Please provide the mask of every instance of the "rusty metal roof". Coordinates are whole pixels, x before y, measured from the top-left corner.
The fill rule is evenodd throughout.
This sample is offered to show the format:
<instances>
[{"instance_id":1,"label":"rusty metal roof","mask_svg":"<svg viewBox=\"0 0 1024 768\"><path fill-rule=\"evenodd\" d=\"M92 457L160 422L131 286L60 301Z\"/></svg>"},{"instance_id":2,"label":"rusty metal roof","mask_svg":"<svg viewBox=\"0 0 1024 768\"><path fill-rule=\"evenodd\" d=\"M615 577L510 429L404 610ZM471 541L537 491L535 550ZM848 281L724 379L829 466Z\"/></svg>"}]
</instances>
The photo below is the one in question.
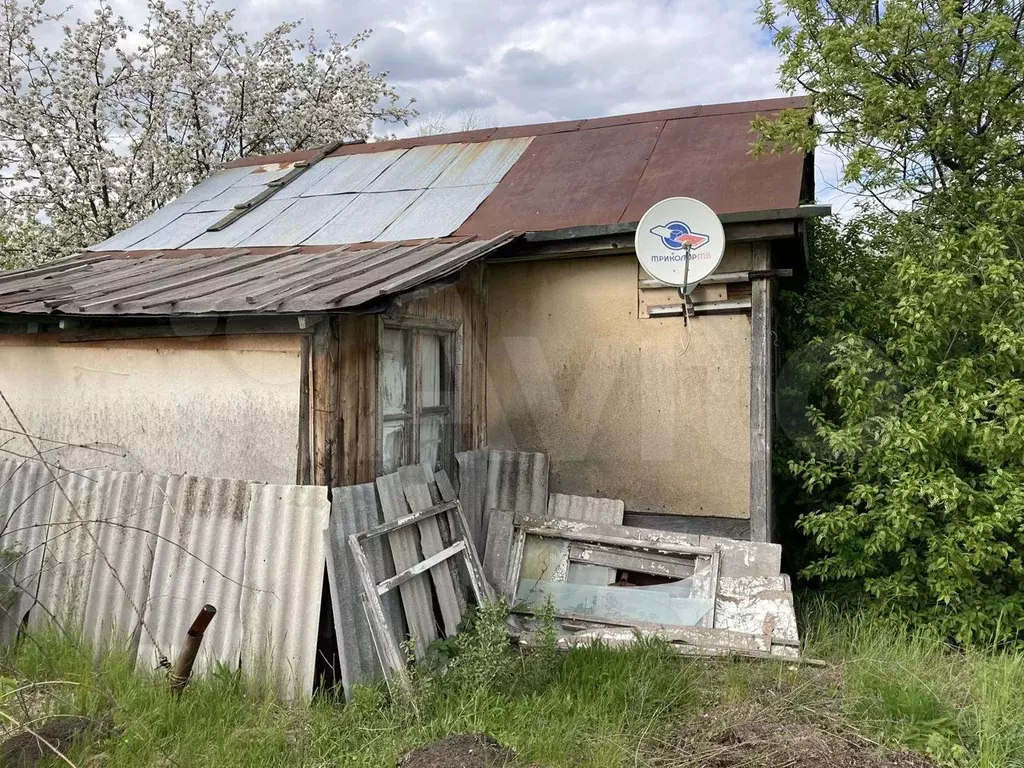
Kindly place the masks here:
<instances>
[{"instance_id":1,"label":"rusty metal roof","mask_svg":"<svg viewBox=\"0 0 1024 768\"><path fill-rule=\"evenodd\" d=\"M142 315L320 311L350 308L412 287L509 241L499 235L635 223L652 202L680 194L704 200L721 215L796 208L805 192L804 155L789 153L753 158L749 153L752 117L805 104L801 98L772 100L684 108L585 120L491 129L373 143L357 143L236 161L147 218L88 250L93 252L63 264L0 277L0 312ZM354 252L360 242L379 247Z\"/></svg>"},{"instance_id":2,"label":"rusty metal roof","mask_svg":"<svg viewBox=\"0 0 1024 768\"><path fill-rule=\"evenodd\" d=\"M364 247L217 250L205 252L171 251L127 256L123 254L85 254L41 267L0 274L0 313L51 314L98 316L239 315L262 313L294 314L351 310L449 275L514 238L510 232L491 239L447 238Z\"/></svg>"}]
</instances>

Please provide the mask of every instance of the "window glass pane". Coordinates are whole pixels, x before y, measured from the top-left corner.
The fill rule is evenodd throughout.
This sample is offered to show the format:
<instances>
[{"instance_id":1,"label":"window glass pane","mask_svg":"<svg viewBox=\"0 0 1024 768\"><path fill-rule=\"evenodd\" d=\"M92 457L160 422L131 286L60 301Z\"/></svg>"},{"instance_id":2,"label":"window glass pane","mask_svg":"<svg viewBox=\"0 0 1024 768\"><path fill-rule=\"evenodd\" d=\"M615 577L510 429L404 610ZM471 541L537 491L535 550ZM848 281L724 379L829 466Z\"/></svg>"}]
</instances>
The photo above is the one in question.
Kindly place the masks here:
<instances>
[{"instance_id":1,"label":"window glass pane","mask_svg":"<svg viewBox=\"0 0 1024 768\"><path fill-rule=\"evenodd\" d=\"M407 438L408 424L402 420L393 422L384 422L382 426L382 472L386 474L394 472L405 464L405 446Z\"/></svg>"},{"instance_id":2,"label":"window glass pane","mask_svg":"<svg viewBox=\"0 0 1024 768\"><path fill-rule=\"evenodd\" d=\"M408 359L407 355L409 332L398 329L384 329L380 351L381 359L380 399L383 416L406 413L410 410L408 402Z\"/></svg>"},{"instance_id":3,"label":"window glass pane","mask_svg":"<svg viewBox=\"0 0 1024 768\"><path fill-rule=\"evenodd\" d=\"M422 406L427 408L441 405L445 402L443 394L443 341L441 336L434 334L424 333L421 337L420 349L422 373L421 383L422 389Z\"/></svg>"},{"instance_id":4,"label":"window glass pane","mask_svg":"<svg viewBox=\"0 0 1024 768\"><path fill-rule=\"evenodd\" d=\"M448 428L447 423L450 418L450 414L423 414L420 419L419 462L428 462L436 469L444 468L441 462L446 457L442 454L446 452L445 445Z\"/></svg>"}]
</instances>

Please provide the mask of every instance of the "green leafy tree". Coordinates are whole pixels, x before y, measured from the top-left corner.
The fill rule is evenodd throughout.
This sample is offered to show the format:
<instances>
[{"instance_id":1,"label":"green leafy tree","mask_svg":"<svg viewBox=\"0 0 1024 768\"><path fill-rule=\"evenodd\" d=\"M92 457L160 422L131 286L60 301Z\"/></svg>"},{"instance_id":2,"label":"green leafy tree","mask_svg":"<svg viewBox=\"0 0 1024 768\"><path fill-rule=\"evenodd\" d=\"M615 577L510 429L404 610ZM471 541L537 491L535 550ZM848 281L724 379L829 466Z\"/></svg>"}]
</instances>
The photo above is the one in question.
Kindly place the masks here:
<instances>
[{"instance_id":1,"label":"green leafy tree","mask_svg":"<svg viewBox=\"0 0 1024 768\"><path fill-rule=\"evenodd\" d=\"M1007 0L765 0L761 14L783 56L781 84L810 94L810 108L786 113L775 123L760 121L761 149L825 144L847 158L844 180L876 201L853 228L819 227L816 264L826 275L812 274L810 291L800 307L810 350L805 432L794 435L787 470L800 485L801 527L810 539L814 553L804 572L826 581L852 581L870 595L963 643L1024 640L1024 135L1024 3Z\"/></svg>"}]
</instances>

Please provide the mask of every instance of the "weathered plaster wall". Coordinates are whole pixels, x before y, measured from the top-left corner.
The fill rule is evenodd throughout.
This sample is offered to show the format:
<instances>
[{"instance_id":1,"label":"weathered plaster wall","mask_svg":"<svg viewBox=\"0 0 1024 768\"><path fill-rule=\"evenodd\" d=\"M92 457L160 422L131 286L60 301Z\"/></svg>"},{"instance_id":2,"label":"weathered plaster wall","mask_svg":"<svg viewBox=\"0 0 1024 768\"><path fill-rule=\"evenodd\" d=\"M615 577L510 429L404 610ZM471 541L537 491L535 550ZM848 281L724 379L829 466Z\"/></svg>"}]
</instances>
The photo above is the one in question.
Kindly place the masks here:
<instances>
[{"instance_id":1,"label":"weathered plaster wall","mask_svg":"<svg viewBox=\"0 0 1024 768\"><path fill-rule=\"evenodd\" d=\"M551 491L624 499L627 510L738 518L749 517L750 324L748 315L699 316L685 329L682 318L638 319L638 265L633 255L491 265L488 269L487 423L490 447L549 452L551 459ZM749 246L733 246L722 269L744 268L749 262Z\"/></svg>"},{"instance_id":2,"label":"weathered plaster wall","mask_svg":"<svg viewBox=\"0 0 1024 768\"><path fill-rule=\"evenodd\" d=\"M299 336L254 336L161 339L64 344L38 336L0 336L0 388L43 451L73 468L99 467L233 478L283 484L295 483L298 440L301 342ZM29 455L33 450L26 440L9 431L0 431L0 450ZM12 413L0 402L0 430L17 430ZM65 444L93 446L89 448L69 448Z\"/></svg>"}]
</instances>

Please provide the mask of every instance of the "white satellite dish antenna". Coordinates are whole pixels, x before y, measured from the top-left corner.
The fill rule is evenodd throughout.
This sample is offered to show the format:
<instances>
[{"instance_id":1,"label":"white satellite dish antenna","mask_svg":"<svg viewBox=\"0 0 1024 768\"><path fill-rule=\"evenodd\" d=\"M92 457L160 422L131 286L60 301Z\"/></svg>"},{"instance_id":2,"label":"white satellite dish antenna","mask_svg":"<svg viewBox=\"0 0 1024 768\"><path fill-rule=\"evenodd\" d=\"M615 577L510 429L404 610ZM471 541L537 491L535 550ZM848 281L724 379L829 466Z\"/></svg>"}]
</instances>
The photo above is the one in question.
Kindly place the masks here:
<instances>
[{"instance_id":1,"label":"white satellite dish antenna","mask_svg":"<svg viewBox=\"0 0 1024 768\"><path fill-rule=\"evenodd\" d=\"M725 248L725 236L722 224L712 209L700 201L685 197L672 197L654 204L641 218L635 234L635 251L641 265L653 278L669 285L677 286L685 299L700 282L714 272L721 262Z\"/></svg>"}]
</instances>

